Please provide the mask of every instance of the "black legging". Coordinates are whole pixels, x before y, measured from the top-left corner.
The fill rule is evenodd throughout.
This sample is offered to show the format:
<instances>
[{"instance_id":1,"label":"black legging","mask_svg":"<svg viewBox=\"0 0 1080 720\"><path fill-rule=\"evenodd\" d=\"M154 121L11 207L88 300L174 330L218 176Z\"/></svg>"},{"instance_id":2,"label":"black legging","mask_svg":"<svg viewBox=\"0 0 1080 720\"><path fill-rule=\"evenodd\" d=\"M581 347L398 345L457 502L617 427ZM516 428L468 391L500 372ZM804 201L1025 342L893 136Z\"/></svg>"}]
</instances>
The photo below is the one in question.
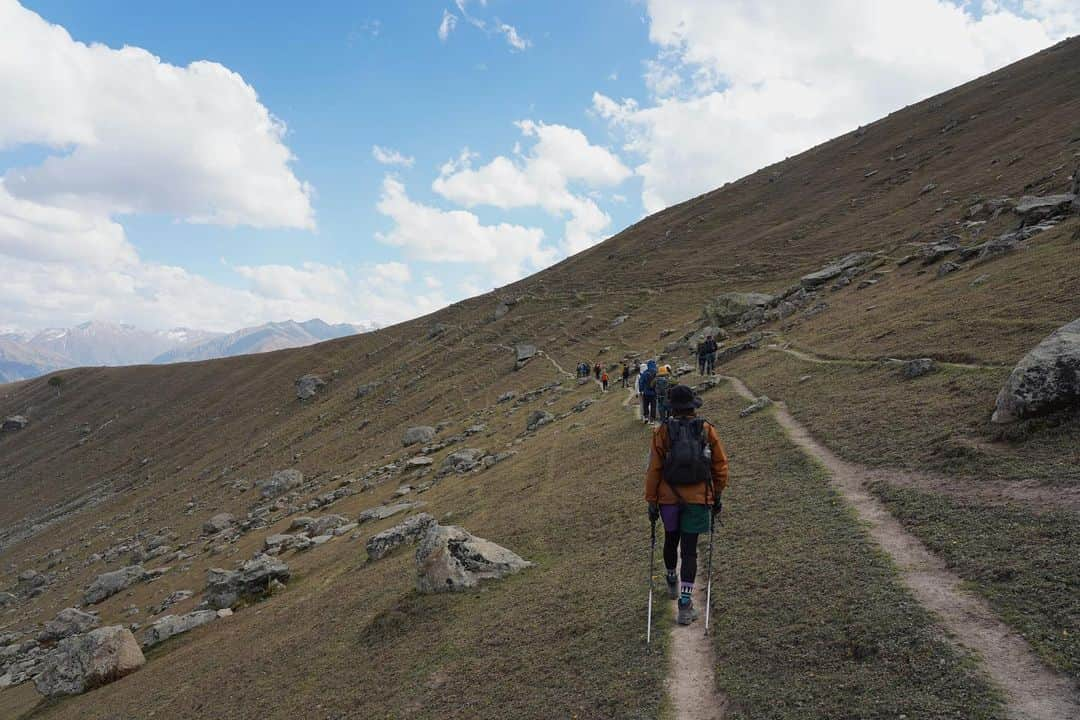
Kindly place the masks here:
<instances>
[{"instance_id":1,"label":"black legging","mask_svg":"<svg viewBox=\"0 0 1080 720\"><path fill-rule=\"evenodd\" d=\"M697 569L697 551L699 534L695 533L665 532L665 539L663 551L665 567L670 571L675 569L677 563L679 547L681 539L681 552L682 564L680 572L681 582L694 583Z\"/></svg>"}]
</instances>

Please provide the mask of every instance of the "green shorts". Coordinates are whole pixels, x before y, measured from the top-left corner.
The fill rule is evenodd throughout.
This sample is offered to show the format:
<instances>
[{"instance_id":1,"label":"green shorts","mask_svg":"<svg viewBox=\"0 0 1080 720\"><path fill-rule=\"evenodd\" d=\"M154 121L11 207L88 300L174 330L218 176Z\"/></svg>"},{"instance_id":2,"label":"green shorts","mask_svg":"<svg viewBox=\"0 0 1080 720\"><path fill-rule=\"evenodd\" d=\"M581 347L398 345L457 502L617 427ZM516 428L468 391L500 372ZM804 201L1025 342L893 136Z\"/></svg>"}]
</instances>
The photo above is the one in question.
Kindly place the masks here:
<instances>
[{"instance_id":1,"label":"green shorts","mask_svg":"<svg viewBox=\"0 0 1080 720\"><path fill-rule=\"evenodd\" d=\"M711 514L709 506L701 504L670 505L661 505L660 509L663 522L666 532L672 532L695 533L699 534L708 532L710 528Z\"/></svg>"}]
</instances>

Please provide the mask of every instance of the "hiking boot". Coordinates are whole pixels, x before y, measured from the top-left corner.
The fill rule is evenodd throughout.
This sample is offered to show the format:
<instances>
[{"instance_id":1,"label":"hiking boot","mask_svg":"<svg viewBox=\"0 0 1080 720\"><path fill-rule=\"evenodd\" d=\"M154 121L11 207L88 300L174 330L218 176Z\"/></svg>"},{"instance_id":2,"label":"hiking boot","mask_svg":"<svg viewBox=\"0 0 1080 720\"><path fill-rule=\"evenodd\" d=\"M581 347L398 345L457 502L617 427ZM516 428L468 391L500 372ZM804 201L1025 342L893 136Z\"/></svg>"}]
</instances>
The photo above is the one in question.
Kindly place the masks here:
<instances>
[{"instance_id":1,"label":"hiking boot","mask_svg":"<svg viewBox=\"0 0 1080 720\"><path fill-rule=\"evenodd\" d=\"M698 612L694 607L692 601L688 599L684 605L681 599L678 605L678 610L676 622L680 625L689 625L698 618Z\"/></svg>"},{"instance_id":2,"label":"hiking boot","mask_svg":"<svg viewBox=\"0 0 1080 720\"><path fill-rule=\"evenodd\" d=\"M666 580L669 598L676 601L679 597L678 576L673 574L667 575Z\"/></svg>"}]
</instances>

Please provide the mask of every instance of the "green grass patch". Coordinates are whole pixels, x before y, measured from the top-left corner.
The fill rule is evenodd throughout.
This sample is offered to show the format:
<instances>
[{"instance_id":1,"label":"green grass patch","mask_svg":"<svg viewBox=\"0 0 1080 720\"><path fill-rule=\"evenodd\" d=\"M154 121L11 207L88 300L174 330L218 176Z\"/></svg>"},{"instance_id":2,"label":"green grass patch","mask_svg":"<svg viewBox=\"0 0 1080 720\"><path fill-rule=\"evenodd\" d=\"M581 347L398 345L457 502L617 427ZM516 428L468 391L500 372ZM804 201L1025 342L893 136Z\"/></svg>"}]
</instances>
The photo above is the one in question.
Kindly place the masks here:
<instances>
[{"instance_id":1,"label":"green grass patch","mask_svg":"<svg viewBox=\"0 0 1080 720\"><path fill-rule=\"evenodd\" d=\"M877 483L871 488L889 508L890 512L984 597L1002 618L1021 633L1047 662L1080 681L1080 518L1074 513L1062 511L1038 513L1014 506L989 506L959 501L940 495Z\"/></svg>"},{"instance_id":2,"label":"green grass patch","mask_svg":"<svg viewBox=\"0 0 1080 720\"><path fill-rule=\"evenodd\" d=\"M767 413L732 422L721 429L732 457L733 485L729 492L727 518L718 541L716 636L718 686L733 700L732 718L874 718L921 717L1002 718L1001 698L969 658L943 639L930 614L903 588L890 561L876 548L840 497L829 486L825 471L805 457L786 438ZM729 417L740 401L732 400L716 416Z\"/></svg>"}]
</instances>

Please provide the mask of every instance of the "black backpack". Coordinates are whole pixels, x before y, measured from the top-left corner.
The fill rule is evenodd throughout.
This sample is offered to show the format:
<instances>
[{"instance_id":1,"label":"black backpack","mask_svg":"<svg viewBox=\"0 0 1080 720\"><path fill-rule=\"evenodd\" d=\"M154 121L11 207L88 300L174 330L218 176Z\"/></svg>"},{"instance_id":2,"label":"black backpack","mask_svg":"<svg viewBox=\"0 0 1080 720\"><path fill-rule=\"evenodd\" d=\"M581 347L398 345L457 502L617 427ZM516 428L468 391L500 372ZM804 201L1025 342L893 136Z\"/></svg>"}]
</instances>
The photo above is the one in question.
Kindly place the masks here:
<instances>
[{"instance_id":1,"label":"black backpack","mask_svg":"<svg viewBox=\"0 0 1080 720\"><path fill-rule=\"evenodd\" d=\"M664 460L662 472L664 481L673 486L686 486L712 481L711 465L704 426L704 418L671 418L665 422L669 441L669 448Z\"/></svg>"}]
</instances>

